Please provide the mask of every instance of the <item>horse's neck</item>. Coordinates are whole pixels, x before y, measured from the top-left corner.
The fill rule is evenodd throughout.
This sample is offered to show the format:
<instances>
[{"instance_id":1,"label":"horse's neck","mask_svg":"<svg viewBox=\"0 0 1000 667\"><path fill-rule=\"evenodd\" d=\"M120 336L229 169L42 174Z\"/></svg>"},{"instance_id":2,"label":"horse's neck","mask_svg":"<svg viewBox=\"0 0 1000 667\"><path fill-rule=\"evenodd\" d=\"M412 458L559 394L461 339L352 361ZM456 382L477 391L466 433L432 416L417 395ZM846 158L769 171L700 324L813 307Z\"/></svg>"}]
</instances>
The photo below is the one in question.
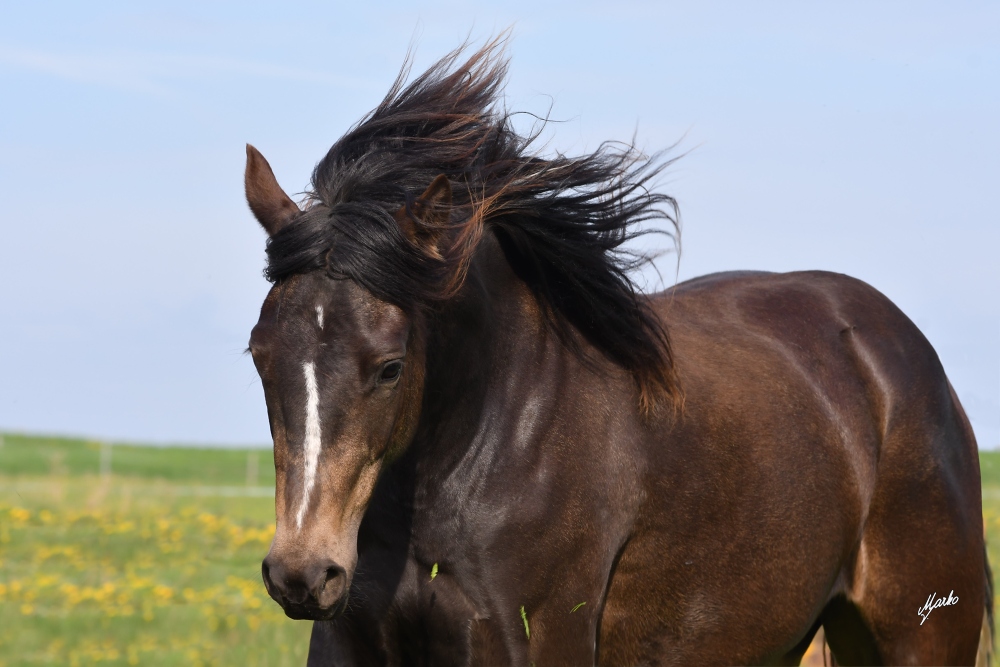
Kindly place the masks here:
<instances>
[{"instance_id":1,"label":"horse's neck","mask_svg":"<svg viewBox=\"0 0 1000 667\"><path fill-rule=\"evenodd\" d=\"M447 459L464 455L481 429L484 418L504 418L495 412L502 409L502 394L509 394L512 386L525 387L539 381L539 377L527 377L513 361L559 346L548 326L535 298L525 284L514 274L494 237L488 233L481 243L462 291L434 320L428 339L425 397L419 437L425 446Z\"/></svg>"}]
</instances>

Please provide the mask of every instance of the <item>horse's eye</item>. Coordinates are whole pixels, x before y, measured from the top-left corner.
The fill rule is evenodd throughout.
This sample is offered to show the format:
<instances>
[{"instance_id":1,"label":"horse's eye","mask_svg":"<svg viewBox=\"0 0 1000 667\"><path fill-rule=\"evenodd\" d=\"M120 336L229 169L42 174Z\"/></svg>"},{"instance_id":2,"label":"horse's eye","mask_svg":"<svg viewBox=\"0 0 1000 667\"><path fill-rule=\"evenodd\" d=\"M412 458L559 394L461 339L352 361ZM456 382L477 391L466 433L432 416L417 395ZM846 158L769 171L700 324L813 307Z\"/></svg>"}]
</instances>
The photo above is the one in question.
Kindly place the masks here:
<instances>
[{"instance_id":1,"label":"horse's eye","mask_svg":"<svg viewBox=\"0 0 1000 667\"><path fill-rule=\"evenodd\" d=\"M403 365L401 361L397 360L385 363L379 376L379 383L390 383L396 381L400 376Z\"/></svg>"}]
</instances>

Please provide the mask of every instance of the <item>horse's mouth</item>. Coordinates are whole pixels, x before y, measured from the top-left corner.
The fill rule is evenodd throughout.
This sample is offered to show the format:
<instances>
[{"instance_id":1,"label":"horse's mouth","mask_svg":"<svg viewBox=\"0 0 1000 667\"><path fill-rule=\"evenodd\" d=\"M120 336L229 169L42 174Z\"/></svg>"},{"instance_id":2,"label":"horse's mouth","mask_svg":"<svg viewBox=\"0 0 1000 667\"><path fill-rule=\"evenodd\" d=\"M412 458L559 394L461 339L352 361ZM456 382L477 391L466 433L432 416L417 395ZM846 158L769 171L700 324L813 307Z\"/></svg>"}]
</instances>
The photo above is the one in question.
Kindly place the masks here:
<instances>
[{"instance_id":1,"label":"horse's mouth","mask_svg":"<svg viewBox=\"0 0 1000 667\"><path fill-rule=\"evenodd\" d=\"M290 619L297 620L306 620L321 621L332 620L342 614L347 606L349 594L345 593L340 599L331 606L325 608L313 603L308 602L299 604L290 602L284 599L276 600Z\"/></svg>"}]
</instances>

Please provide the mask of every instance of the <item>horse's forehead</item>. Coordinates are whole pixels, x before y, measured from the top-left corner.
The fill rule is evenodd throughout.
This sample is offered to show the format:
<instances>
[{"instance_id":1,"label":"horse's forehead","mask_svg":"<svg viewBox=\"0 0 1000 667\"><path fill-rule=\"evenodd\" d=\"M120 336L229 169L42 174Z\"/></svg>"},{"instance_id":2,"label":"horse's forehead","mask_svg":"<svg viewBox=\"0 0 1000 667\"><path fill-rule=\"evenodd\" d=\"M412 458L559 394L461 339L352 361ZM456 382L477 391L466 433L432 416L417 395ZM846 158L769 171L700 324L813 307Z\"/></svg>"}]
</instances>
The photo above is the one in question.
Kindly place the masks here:
<instances>
[{"instance_id":1,"label":"horse's forehead","mask_svg":"<svg viewBox=\"0 0 1000 667\"><path fill-rule=\"evenodd\" d=\"M318 307L328 310L350 310L363 304L363 290L351 289L352 281L344 280L330 280L317 272L290 276L275 284L266 296L261 311L261 320L279 318L286 321L305 316Z\"/></svg>"},{"instance_id":2,"label":"horse's forehead","mask_svg":"<svg viewBox=\"0 0 1000 667\"><path fill-rule=\"evenodd\" d=\"M374 334L379 331L391 332L406 326L408 319L402 309L378 298L368 290L349 279L330 279L319 272L290 276L272 287L263 304L259 323L275 323L280 330L287 326L298 327L304 322L330 332L347 329Z\"/></svg>"}]
</instances>

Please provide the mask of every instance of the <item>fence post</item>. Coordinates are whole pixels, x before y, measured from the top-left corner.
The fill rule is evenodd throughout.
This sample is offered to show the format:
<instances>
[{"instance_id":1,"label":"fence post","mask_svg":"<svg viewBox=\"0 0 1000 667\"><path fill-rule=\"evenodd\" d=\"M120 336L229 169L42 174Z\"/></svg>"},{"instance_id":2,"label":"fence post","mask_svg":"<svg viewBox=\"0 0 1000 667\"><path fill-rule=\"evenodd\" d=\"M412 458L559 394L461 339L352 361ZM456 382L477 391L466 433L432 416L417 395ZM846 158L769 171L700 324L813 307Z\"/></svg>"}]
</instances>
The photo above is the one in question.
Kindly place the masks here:
<instances>
[{"instance_id":1,"label":"fence post","mask_svg":"<svg viewBox=\"0 0 1000 667\"><path fill-rule=\"evenodd\" d=\"M104 480L108 480L111 476L112 450L111 444L106 442L102 442L100 452L100 475Z\"/></svg>"},{"instance_id":2,"label":"fence post","mask_svg":"<svg viewBox=\"0 0 1000 667\"><path fill-rule=\"evenodd\" d=\"M249 450L247 456L246 481L246 486L251 487L257 485L258 471L258 452L255 450Z\"/></svg>"}]
</instances>

